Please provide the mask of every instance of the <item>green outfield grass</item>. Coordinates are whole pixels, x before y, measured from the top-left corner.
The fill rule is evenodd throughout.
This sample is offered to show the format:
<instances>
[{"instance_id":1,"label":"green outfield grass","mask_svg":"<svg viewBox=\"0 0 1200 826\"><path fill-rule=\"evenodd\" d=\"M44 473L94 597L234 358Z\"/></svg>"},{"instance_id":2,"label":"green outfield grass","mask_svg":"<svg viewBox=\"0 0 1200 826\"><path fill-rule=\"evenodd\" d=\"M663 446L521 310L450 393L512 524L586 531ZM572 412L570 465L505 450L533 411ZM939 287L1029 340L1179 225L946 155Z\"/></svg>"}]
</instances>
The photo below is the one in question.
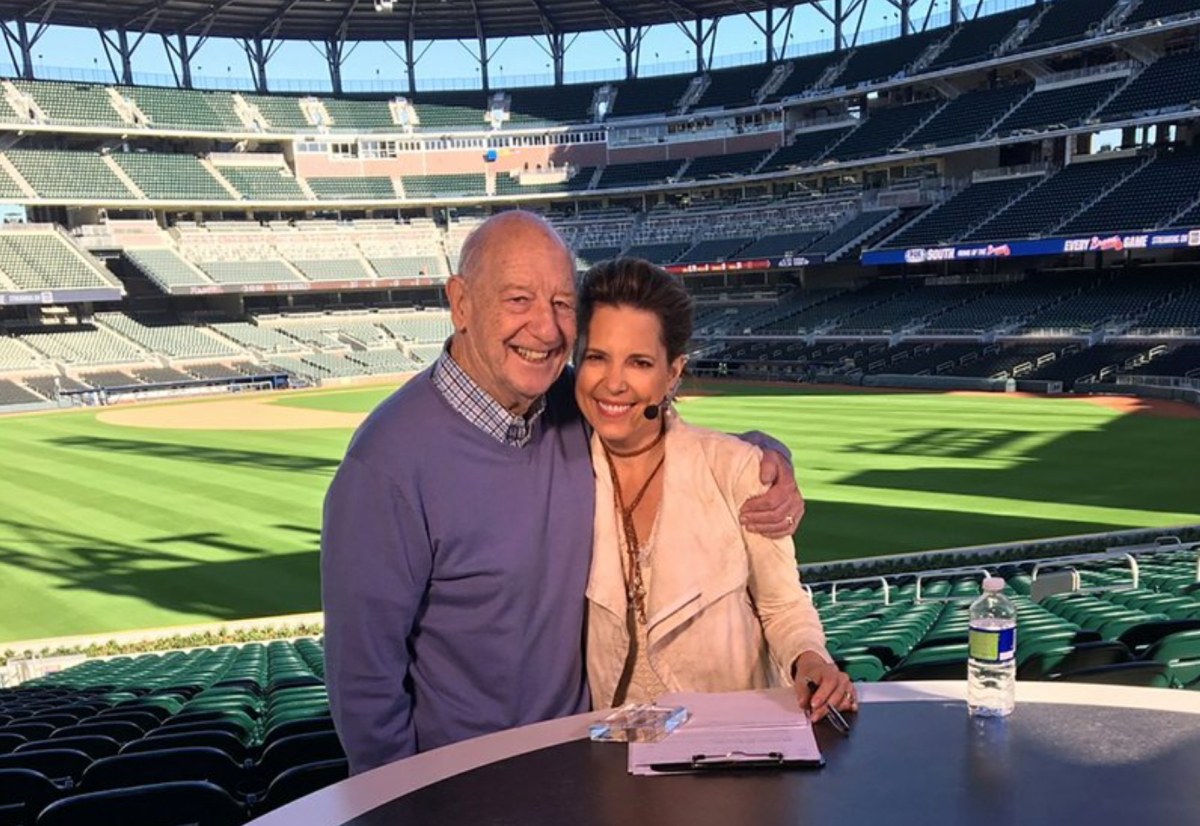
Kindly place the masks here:
<instances>
[{"instance_id":1,"label":"green outfield grass","mask_svg":"<svg viewBox=\"0 0 1200 826\"><path fill-rule=\"evenodd\" d=\"M0 419L0 443L5 471L0 476L0 641L292 613L318 609L318 542L321 498L351 435L350 430L264 431L182 431L115 426L98 422L93 411ZM735 432L760 428L789 444L810 509L797 541L801 561L818 561L1115 529L1200 522L1200 421L1128 415L1077 401L951 395L730 388L729 394L685 399L680 408L692 422ZM389 392L386 387L285 395L274 404L348 412L369 410Z\"/></svg>"}]
</instances>

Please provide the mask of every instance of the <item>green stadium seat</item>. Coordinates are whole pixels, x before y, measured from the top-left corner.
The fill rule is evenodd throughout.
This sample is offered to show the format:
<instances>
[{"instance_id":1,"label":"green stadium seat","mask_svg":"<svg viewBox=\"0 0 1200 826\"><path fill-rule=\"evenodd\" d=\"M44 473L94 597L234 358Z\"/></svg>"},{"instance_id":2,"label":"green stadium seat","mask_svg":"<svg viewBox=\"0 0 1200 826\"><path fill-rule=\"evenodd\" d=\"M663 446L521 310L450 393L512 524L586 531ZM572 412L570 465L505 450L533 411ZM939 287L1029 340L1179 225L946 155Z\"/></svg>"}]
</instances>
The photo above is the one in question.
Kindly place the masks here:
<instances>
[{"instance_id":1,"label":"green stadium seat","mask_svg":"<svg viewBox=\"0 0 1200 826\"><path fill-rule=\"evenodd\" d=\"M159 826L176 823L180 812L186 812L192 826L241 826L247 818L247 810L226 791L212 783L183 781L148 785L132 788L78 794L50 804L38 818L38 826L77 826L82 823L121 824L125 826Z\"/></svg>"},{"instance_id":2,"label":"green stadium seat","mask_svg":"<svg viewBox=\"0 0 1200 826\"><path fill-rule=\"evenodd\" d=\"M1058 675L1131 661L1132 656L1128 648L1121 643L1104 641L1104 642L1079 644L1062 650L1042 652L1021 662L1018 668L1017 679L1046 680Z\"/></svg>"},{"instance_id":3,"label":"green stadium seat","mask_svg":"<svg viewBox=\"0 0 1200 826\"><path fill-rule=\"evenodd\" d=\"M83 735L28 742L16 749L13 753L24 753L32 751L41 751L57 749L68 749L80 751L95 759L116 754L121 748L121 744L116 740L110 737L97 735Z\"/></svg>"},{"instance_id":4,"label":"green stadium seat","mask_svg":"<svg viewBox=\"0 0 1200 826\"><path fill-rule=\"evenodd\" d=\"M1096 668L1079 670L1053 678L1054 681L1077 683L1091 683L1153 688L1170 688L1173 683L1173 676L1169 665L1158 662L1129 662Z\"/></svg>"},{"instance_id":5,"label":"green stadium seat","mask_svg":"<svg viewBox=\"0 0 1200 826\"><path fill-rule=\"evenodd\" d=\"M1165 664L1169 666L1178 683L1183 687L1194 690L1200 690L1200 630L1178 632L1161 638L1154 642L1143 655L1143 659Z\"/></svg>"}]
</instances>

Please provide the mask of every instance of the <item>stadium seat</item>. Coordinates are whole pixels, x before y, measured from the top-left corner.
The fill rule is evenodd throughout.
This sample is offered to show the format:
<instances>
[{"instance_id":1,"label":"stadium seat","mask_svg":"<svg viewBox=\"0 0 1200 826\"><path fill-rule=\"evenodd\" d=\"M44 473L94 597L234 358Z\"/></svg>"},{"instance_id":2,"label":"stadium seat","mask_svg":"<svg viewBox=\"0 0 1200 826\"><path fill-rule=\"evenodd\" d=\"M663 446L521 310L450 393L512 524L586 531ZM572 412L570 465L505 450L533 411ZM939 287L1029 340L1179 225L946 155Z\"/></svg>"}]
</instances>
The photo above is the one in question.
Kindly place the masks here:
<instances>
[{"instance_id":1,"label":"stadium seat","mask_svg":"<svg viewBox=\"0 0 1200 826\"><path fill-rule=\"evenodd\" d=\"M124 826L178 826L185 822L193 826L239 826L246 820L246 809L227 792L214 784L199 782L172 782L76 795L50 804L37 820L37 826L78 826L82 824L120 824Z\"/></svg>"},{"instance_id":2,"label":"stadium seat","mask_svg":"<svg viewBox=\"0 0 1200 826\"><path fill-rule=\"evenodd\" d=\"M85 770L93 761L87 754L76 750L56 749L52 750L16 753L0 756L0 769L17 768L39 772L52 780L72 784L78 781Z\"/></svg>"},{"instance_id":3,"label":"stadium seat","mask_svg":"<svg viewBox=\"0 0 1200 826\"><path fill-rule=\"evenodd\" d=\"M62 794L62 790L43 774L31 769L0 769L0 826L32 826L37 818L38 813Z\"/></svg>"},{"instance_id":4,"label":"stadium seat","mask_svg":"<svg viewBox=\"0 0 1200 826\"><path fill-rule=\"evenodd\" d=\"M88 722L97 722L124 721L132 723L145 731L155 728L170 715L164 710L151 707L139 710L133 710L125 708L119 708L102 712L91 718Z\"/></svg>"},{"instance_id":5,"label":"stadium seat","mask_svg":"<svg viewBox=\"0 0 1200 826\"><path fill-rule=\"evenodd\" d=\"M90 735L41 740L28 742L14 750L15 754L56 749L70 749L83 752L93 759L97 759L115 754L120 750L121 744L110 737L98 735Z\"/></svg>"},{"instance_id":6,"label":"stadium seat","mask_svg":"<svg viewBox=\"0 0 1200 826\"><path fill-rule=\"evenodd\" d=\"M346 779L349 772L347 759L333 759L295 766L282 772L271 782L261 803L256 808L256 814L261 814L271 811L296 800L306 795Z\"/></svg>"},{"instance_id":7,"label":"stadium seat","mask_svg":"<svg viewBox=\"0 0 1200 826\"><path fill-rule=\"evenodd\" d=\"M94 735L109 737L121 743L140 738L145 733L143 729L134 723L122 720L82 723L57 729L50 737L54 739Z\"/></svg>"},{"instance_id":8,"label":"stadium seat","mask_svg":"<svg viewBox=\"0 0 1200 826\"><path fill-rule=\"evenodd\" d=\"M1183 619L1166 621L1149 622L1134 626L1120 635L1119 641L1124 644L1132 651L1136 652L1153 645L1166 637L1172 637L1181 633L1200 630L1200 619Z\"/></svg>"},{"instance_id":9,"label":"stadium seat","mask_svg":"<svg viewBox=\"0 0 1200 826\"><path fill-rule=\"evenodd\" d=\"M21 745L29 741L23 735L0 731L0 755L7 754L13 751Z\"/></svg>"},{"instance_id":10,"label":"stadium seat","mask_svg":"<svg viewBox=\"0 0 1200 826\"><path fill-rule=\"evenodd\" d=\"M334 726L331 716L325 716L285 719L273 724L264 732L263 739L264 745L268 745L288 736L317 732L334 731Z\"/></svg>"},{"instance_id":11,"label":"stadium seat","mask_svg":"<svg viewBox=\"0 0 1200 826\"><path fill-rule=\"evenodd\" d=\"M191 747L136 753L123 753L95 761L83 774L80 786L85 791L96 791L178 781L206 781L233 793L237 792L243 781L242 767L233 761L228 754L217 749L204 747Z\"/></svg>"},{"instance_id":12,"label":"stadium seat","mask_svg":"<svg viewBox=\"0 0 1200 826\"><path fill-rule=\"evenodd\" d=\"M257 767L258 776L267 783L289 768L304 764L345 757L345 753L335 732L329 731L293 735L276 740L264 750Z\"/></svg>"},{"instance_id":13,"label":"stadium seat","mask_svg":"<svg viewBox=\"0 0 1200 826\"><path fill-rule=\"evenodd\" d=\"M1093 683L1139 687L1167 688L1172 686L1172 675L1170 666L1159 662L1128 662L1095 668L1078 670L1052 678L1055 681L1078 683Z\"/></svg>"},{"instance_id":14,"label":"stadium seat","mask_svg":"<svg viewBox=\"0 0 1200 826\"><path fill-rule=\"evenodd\" d=\"M1086 643L1059 651L1049 651L1037 654L1021 663L1017 673L1018 679L1045 680L1059 675L1131 661L1132 656L1128 648L1120 642L1103 642Z\"/></svg>"},{"instance_id":15,"label":"stadium seat","mask_svg":"<svg viewBox=\"0 0 1200 826\"><path fill-rule=\"evenodd\" d=\"M1160 638L1143 654L1143 659L1169 665L1178 684L1187 689L1200 690L1200 630L1195 631L1184 631Z\"/></svg>"},{"instance_id":16,"label":"stadium seat","mask_svg":"<svg viewBox=\"0 0 1200 826\"><path fill-rule=\"evenodd\" d=\"M154 739L188 733L201 732L224 732L236 737L241 741L246 742L251 738L252 732L248 730L240 723L229 720L213 720L205 722L198 722L175 725L166 725L145 734L145 739Z\"/></svg>"},{"instance_id":17,"label":"stadium seat","mask_svg":"<svg viewBox=\"0 0 1200 826\"><path fill-rule=\"evenodd\" d=\"M217 749L225 753L237 763L244 764L247 759L248 750L245 744L235 735L221 731L197 731L146 738L129 742L120 748L120 754L139 753L171 749L200 747Z\"/></svg>"},{"instance_id":18,"label":"stadium seat","mask_svg":"<svg viewBox=\"0 0 1200 826\"><path fill-rule=\"evenodd\" d=\"M13 735L18 735L27 740L37 740L49 738L56 729L56 726L46 723L26 723L22 720L4 727L3 733Z\"/></svg>"},{"instance_id":19,"label":"stadium seat","mask_svg":"<svg viewBox=\"0 0 1200 826\"><path fill-rule=\"evenodd\" d=\"M79 718L73 714L65 714L57 710L52 712L48 712L38 713L24 721L26 724L33 723L45 723L54 726L56 729L75 725L79 722Z\"/></svg>"}]
</instances>

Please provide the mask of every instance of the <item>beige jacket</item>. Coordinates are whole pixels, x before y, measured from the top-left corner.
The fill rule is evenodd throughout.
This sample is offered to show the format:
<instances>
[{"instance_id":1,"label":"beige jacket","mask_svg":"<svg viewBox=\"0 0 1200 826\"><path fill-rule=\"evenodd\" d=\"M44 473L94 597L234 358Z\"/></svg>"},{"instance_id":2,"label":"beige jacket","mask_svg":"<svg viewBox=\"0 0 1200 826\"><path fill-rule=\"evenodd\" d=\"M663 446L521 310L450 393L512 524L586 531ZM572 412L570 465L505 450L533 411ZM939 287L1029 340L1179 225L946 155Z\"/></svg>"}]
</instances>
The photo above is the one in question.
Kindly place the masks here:
<instances>
[{"instance_id":1,"label":"beige jacket","mask_svg":"<svg viewBox=\"0 0 1200 826\"><path fill-rule=\"evenodd\" d=\"M805 651L815 651L829 662L819 616L800 583L792 539L773 540L742 530L738 516L743 501L764 491L760 478L761 450L733 437L687 424L673 417L667 433L662 495L647 603L648 656L652 668L672 691L729 691L791 684L790 665ZM596 483L593 555L588 588L587 665L594 708L610 707L628 654L627 604L611 478L597 436L593 435L592 452Z\"/></svg>"}]
</instances>

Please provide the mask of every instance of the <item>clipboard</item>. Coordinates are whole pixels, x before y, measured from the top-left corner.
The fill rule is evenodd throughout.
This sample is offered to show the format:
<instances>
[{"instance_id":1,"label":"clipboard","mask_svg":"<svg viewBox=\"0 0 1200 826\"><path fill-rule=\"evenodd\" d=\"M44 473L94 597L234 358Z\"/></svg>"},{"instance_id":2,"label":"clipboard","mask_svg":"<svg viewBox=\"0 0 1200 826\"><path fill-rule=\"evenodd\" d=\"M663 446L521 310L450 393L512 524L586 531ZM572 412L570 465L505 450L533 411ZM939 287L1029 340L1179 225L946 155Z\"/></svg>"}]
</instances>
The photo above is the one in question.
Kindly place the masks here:
<instances>
[{"instance_id":1,"label":"clipboard","mask_svg":"<svg viewBox=\"0 0 1200 826\"><path fill-rule=\"evenodd\" d=\"M792 689L770 689L761 691L705 694L675 694L660 698L660 702L687 708L692 718L658 743L630 743L628 765L630 774L642 776L661 776L686 773L820 769L824 764L810 721L797 707Z\"/></svg>"},{"instance_id":2,"label":"clipboard","mask_svg":"<svg viewBox=\"0 0 1200 826\"><path fill-rule=\"evenodd\" d=\"M677 763L661 763L648 765L651 771L662 774L716 771L768 770L811 770L823 768L825 764L824 758L819 756L815 759L787 759L782 752L755 753L739 752L735 751L720 755L697 754L689 761Z\"/></svg>"}]
</instances>

